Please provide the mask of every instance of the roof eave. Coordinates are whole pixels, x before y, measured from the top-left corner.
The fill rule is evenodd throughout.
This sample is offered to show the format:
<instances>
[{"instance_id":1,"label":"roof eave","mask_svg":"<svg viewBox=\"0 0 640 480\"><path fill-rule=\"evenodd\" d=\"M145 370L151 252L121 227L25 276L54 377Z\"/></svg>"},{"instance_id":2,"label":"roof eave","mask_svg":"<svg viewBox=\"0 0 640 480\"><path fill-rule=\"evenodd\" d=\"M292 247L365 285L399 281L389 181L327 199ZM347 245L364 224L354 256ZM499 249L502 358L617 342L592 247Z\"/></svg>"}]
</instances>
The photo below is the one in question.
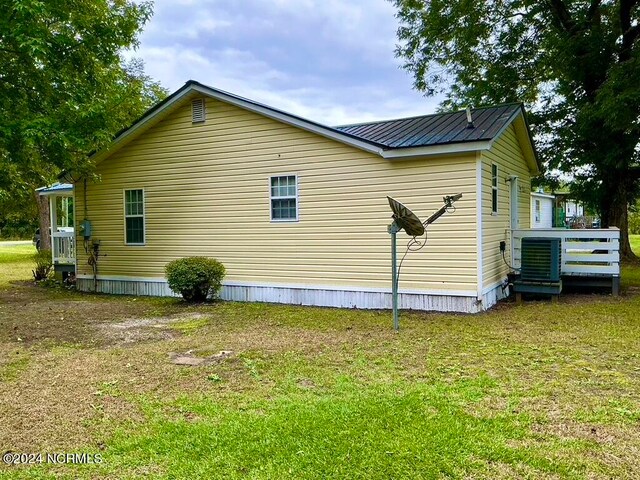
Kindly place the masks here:
<instances>
[{"instance_id":1,"label":"roof eave","mask_svg":"<svg viewBox=\"0 0 640 480\"><path fill-rule=\"evenodd\" d=\"M556 198L555 195L547 194L539 192L531 192L531 196L539 197L543 198L554 199Z\"/></svg>"},{"instance_id":2,"label":"roof eave","mask_svg":"<svg viewBox=\"0 0 640 480\"><path fill-rule=\"evenodd\" d=\"M184 98L194 92L211 97L238 107L299 128L388 159L405 159L470 153L489 149L493 143L513 121L521 114L529 141L525 154L532 170L538 173L540 169L522 106L505 122L505 126L490 140L482 141L457 142L417 147L394 148L363 139L291 114L207 86L190 79L185 85L148 111L130 127L120 132L106 148L89 156L96 165L154 124L180 104Z\"/></svg>"},{"instance_id":3,"label":"roof eave","mask_svg":"<svg viewBox=\"0 0 640 480\"><path fill-rule=\"evenodd\" d=\"M532 135L525 115L524 105L520 102L520 108L515 111L491 140L491 144L498 140L510 125L513 124L516 131L523 154L528 165L530 172L536 175L542 172L542 166L535 149ZM521 141L526 138L526 141Z\"/></svg>"},{"instance_id":4,"label":"roof eave","mask_svg":"<svg viewBox=\"0 0 640 480\"><path fill-rule=\"evenodd\" d=\"M135 137L137 133L142 131L148 125L158 118L161 114L165 113L180 102L192 89L189 81L185 85L158 104L150 109L141 117L129 127L121 131L112 141L107 147L89 156L96 164L103 160L119 148L119 147Z\"/></svg>"},{"instance_id":5,"label":"roof eave","mask_svg":"<svg viewBox=\"0 0 640 480\"><path fill-rule=\"evenodd\" d=\"M299 117L234 96L222 91L214 89L198 83L194 83L193 90L219 100L262 115L280 122L294 126L302 129L355 147L375 154L382 155L383 147L372 142L363 141L352 136Z\"/></svg>"},{"instance_id":6,"label":"roof eave","mask_svg":"<svg viewBox=\"0 0 640 480\"><path fill-rule=\"evenodd\" d=\"M39 196L68 196L72 195L74 190L73 186L60 188L53 188L50 186L46 186L44 187L40 187L35 190Z\"/></svg>"},{"instance_id":7,"label":"roof eave","mask_svg":"<svg viewBox=\"0 0 640 480\"><path fill-rule=\"evenodd\" d=\"M381 156L383 146L372 142L368 142L319 124L227 93L190 80L181 88L168 97L162 102L151 109L130 127L124 130L104 149L90 156L95 163L99 163L134 138L160 117L168 112L190 94L196 92L259 114L267 117L340 142Z\"/></svg>"},{"instance_id":8,"label":"roof eave","mask_svg":"<svg viewBox=\"0 0 640 480\"><path fill-rule=\"evenodd\" d=\"M471 153L484 150L488 150L491 146L492 141L474 141L468 142L433 145L420 147L412 147L389 149L382 152L383 159L407 159L460 154Z\"/></svg>"}]
</instances>

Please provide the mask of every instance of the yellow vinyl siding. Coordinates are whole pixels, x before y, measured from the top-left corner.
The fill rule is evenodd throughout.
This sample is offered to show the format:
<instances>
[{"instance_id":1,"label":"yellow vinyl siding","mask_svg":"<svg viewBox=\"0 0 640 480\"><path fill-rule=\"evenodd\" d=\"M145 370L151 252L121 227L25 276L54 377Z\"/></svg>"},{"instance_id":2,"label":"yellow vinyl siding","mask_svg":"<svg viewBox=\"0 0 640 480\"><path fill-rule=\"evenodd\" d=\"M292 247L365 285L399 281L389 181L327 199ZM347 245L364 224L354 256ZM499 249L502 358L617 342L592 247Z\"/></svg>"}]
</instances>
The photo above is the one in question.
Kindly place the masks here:
<instances>
[{"instance_id":1,"label":"yellow vinyl siding","mask_svg":"<svg viewBox=\"0 0 640 480\"><path fill-rule=\"evenodd\" d=\"M442 205L442 196L463 192L454 214L445 216L429 229L429 242L423 250L409 254L402 268L401 290L476 291L476 268L475 155L470 155L414 160L389 160L225 103L207 97L207 118L205 123L192 124L190 101L103 161L96 167L101 181L87 184L87 216L93 223L93 239L101 241L98 275L139 278L163 278L165 264L174 258L201 254L219 259L227 268L227 281L279 285L390 288L390 239L386 229L391 220L386 194L399 199L424 219ZM270 222L269 178L276 175L298 175L298 222ZM145 189L145 246L124 245L123 189ZM91 275L83 248L78 252L78 273ZM84 212L84 189L80 181L76 186L77 212ZM402 255L409 237L400 233L398 253Z\"/></svg>"},{"instance_id":2,"label":"yellow vinyl siding","mask_svg":"<svg viewBox=\"0 0 640 480\"><path fill-rule=\"evenodd\" d=\"M504 279L509 270L502 257L499 247L500 241L507 241L506 260L511 263L510 242L511 214L510 200L511 184L505 180L511 176L518 176L518 200L519 228L530 228L530 173L516 135L514 126L510 125L505 131L494 143L491 149L482 153L482 191L483 259L483 287L487 288ZM498 215L492 215L492 194L491 181L492 177L491 166L494 162L498 167Z\"/></svg>"}]
</instances>

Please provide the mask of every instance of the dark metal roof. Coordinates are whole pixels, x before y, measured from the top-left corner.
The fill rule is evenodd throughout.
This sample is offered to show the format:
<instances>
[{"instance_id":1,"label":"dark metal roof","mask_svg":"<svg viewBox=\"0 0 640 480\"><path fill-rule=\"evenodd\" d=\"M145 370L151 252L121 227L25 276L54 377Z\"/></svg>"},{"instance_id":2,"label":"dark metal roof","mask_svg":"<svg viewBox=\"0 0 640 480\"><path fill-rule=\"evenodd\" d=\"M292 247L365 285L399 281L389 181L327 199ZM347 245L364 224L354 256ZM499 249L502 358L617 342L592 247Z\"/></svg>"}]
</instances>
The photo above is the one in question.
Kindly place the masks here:
<instances>
[{"instance_id":1,"label":"dark metal roof","mask_svg":"<svg viewBox=\"0 0 640 480\"><path fill-rule=\"evenodd\" d=\"M426 146L477 141L486 141L494 139L522 109L522 104L507 104L496 106L471 109L473 127L469 129L467 121L466 111L436 114L392 120L340 126L335 129L347 134L390 148L398 148Z\"/></svg>"}]
</instances>

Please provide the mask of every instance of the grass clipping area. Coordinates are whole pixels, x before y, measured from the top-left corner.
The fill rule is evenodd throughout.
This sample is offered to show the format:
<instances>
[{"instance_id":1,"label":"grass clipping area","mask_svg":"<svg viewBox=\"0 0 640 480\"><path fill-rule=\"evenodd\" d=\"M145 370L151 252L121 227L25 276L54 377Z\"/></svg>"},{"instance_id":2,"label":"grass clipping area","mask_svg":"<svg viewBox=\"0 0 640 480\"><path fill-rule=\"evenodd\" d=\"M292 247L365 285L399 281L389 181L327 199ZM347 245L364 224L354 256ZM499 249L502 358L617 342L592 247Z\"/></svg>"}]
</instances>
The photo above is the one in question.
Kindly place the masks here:
<instances>
[{"instance_id":1,"label":"grass clipping area","mask_svg":"<svg viewBox=\"0 0 640 480\"><path fill-rule=\"evenodd\" d=\"M0 246L0 442L4 453L99 453L101 464L48 463L0 467L0 478L381 478L629 478L640 478L640 269L630 266L623 271L623 295L563 295L559 304L531 301L519 307L508 302L478 316L402 312L400 334L392 333L390 312L348 310L242 303L217 303L188 307L178 300L93 295L36 287L29 283L30 252ZM217 359L195 367L175 365L171 360L174 353Z\"/></svg>"}]
</instances>

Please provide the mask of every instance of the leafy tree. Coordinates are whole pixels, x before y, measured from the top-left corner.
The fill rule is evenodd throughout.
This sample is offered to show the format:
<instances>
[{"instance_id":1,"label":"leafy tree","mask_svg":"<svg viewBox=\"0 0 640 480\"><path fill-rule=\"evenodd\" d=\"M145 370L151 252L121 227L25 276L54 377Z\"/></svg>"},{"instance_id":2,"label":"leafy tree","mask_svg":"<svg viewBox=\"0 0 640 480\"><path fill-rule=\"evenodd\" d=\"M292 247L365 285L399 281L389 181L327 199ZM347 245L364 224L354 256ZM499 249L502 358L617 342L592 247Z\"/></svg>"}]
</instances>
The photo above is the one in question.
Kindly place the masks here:
<instances>
[{"instance_id":1,"label":"leafy tree","mask_svg":"<svg viewBox=\"0 0 640 480\"><path fill-rule=\"evenodd\" d=\"M558 169L574 176L573 192L600 214L603 226L617 226L621 228L623 257L633 257L628 240L628 206L639 196L640 164L640 0L391 0L397 6L399 22L397 55L405 60L405 68L414 75L416 88L430 95L445 93L443 108L473 104L524 101L531 113L529 119L535 134L540 155L550 170Z\"/></svg>"},{"instance_id":2,"label":"leafy tree","mask_svg":"<svg viewBox=\"0 0 640 480\"><path fill-rule=\"evenodd\" d=\"M91 175L92 166L88 160L89 153L105 145L117 131L128 125L151 105L167 93L146 76L139 60L125 62L121 53L126 49L136 47L139 33L152 14L151 3L119 0L4 0L0 5L0 213L0 218L9 215L29 215L34 203L34 188L53 181L63 169L86 175Z\"/></svg>"}]
</instances>

